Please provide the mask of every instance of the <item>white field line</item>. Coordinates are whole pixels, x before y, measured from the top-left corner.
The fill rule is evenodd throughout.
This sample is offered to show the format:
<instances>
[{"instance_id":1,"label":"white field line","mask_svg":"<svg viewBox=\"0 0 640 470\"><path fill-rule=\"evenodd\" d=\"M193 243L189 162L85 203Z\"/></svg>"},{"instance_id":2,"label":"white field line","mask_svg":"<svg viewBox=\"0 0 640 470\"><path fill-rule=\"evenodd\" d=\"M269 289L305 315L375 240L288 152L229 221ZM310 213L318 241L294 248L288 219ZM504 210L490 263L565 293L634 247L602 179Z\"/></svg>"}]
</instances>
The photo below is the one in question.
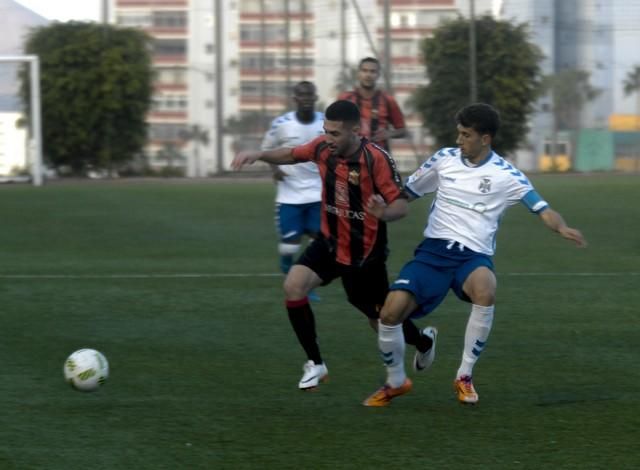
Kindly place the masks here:
<instances>
[{"instance_id":1,"label":"white field line","mask_svg":"<svg viewBox=\"0 0 640 470\"><path fill-rule=\"evenodd\" d=\"M28 280L85 279L161 279L220 278L260 278L283 277L282 273L164 273L140 274L133 273L129 274L123 273L117 274L0 274L0 279ZM640 272L498 272L497 276L520 277L631 277L640 276Z\"/></svg>"}]
</instances>

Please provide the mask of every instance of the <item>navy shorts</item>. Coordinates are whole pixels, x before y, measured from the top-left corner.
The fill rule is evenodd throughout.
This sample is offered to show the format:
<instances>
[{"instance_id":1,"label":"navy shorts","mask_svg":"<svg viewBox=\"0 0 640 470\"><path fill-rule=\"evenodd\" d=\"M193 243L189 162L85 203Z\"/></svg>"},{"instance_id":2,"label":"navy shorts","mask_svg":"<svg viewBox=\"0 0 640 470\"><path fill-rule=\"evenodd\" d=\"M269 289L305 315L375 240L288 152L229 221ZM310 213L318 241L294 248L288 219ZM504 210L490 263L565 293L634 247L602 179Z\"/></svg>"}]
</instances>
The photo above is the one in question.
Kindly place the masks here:
<instances>
[{"instance_id":1,"label":"navy shorts","mask_svg":"<svg viewBox=\"0 0 640 470\"><path fill-rule=\"evenodd\" d=\"M276 203L276 213L275 217L276 227L280 241L287 242L298 240L305 234L314 235L320 231L320 216L321 202L301 204L286 204Z\"/></svg>"},{"instance_id":2,"label":"navy shorts","mask_svg":"<svg viewBox=\"0 0 640 470\"><path fill-rule=\"evenodd\" d=\"M412 313L411 318L420 318L433 311L444 299L451 288L462 301L471 302L462 289L465 279L477 268L483 266L493 271L494 267L490 256L475 252L457 243L448 240L426 239L415 250L414 259L404 265L397 278L390 286L390 290L404 290L412 293L418 305L418 309Z\"/></svg>"}]
</instances>

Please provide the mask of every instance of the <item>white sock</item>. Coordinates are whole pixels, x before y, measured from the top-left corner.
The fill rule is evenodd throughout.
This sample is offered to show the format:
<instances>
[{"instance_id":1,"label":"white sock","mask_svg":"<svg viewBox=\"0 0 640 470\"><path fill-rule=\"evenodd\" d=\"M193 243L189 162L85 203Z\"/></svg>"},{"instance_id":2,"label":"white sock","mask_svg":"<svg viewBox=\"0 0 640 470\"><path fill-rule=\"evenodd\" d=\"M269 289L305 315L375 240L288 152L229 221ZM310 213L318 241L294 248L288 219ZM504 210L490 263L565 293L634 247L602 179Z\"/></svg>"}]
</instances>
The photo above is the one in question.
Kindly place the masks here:
<instances>
[{"instance_id":1,"label":"white sock","mask_svg":"<svg viewBox=\"0 0 640 470\"><path fill-rule=\"evenodd\" d=\"M387 370L387 384L394 388L401 386L406 379L406 374L404 368L405 340L402 328L402 324L392 326L383 324L379 321L378 330L378 343L382 358Z\"/></svg>"},{"instance_id":2,"label":"white sock","mask_svg":"<svg viewBox=\"0 0 640 470\"><path fill-rule=\"evenodd\" d=\"M472 376L472 370L481 353L484 348L492 327L495 306L481 306L473 304L472 308L465 332L464 347L461 364L457 372L457 377L466 376Z\"/></svg>"}]
</instances>

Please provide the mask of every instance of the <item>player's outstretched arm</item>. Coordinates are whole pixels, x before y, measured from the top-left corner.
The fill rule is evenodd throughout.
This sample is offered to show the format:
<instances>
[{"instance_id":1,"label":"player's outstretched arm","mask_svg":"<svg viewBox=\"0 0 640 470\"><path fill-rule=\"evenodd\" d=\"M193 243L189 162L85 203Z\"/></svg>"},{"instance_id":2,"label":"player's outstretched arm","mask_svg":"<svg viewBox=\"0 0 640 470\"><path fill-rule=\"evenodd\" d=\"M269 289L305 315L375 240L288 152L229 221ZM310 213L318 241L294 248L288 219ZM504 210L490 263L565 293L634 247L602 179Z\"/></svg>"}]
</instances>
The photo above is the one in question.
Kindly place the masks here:
<instances>
[{"instance_id":1,"label":"player's outstretched arm","mask_svg":"<svg viewBox=\"0 0 640 470\"><path fill-rule=\"evenodd\" d=\"M386 222L389 222L397 220L405 216L408 212L408 202L406 198L399 198L387 205L382 196L378 194L374 194L368 199L366 206L366 210L377 218Z\"/></svg>"},{"instance_id":2,"label":"player's outstretched arm","mask_svg":"<svg viewBox=\"0 0 640 470\"><path fill-rule=\"evenodd\" d=\"M382 141L392 139L400 138L409 136L407 129L403 127L404 128L378 129L373 136L374 141Z\"/></svg>"},{"instance_id":3,"label":"player's outstretched arm","mask_svg":"<svg viewBox=\"0 0 640 470\"><path fill-rule=\"evenodd\" d=\"M280 147L272 150L264 151L244 151L237 153L231 164L231 168L235 170L240 170L243 166L252 164L256 161L259 160L274 164L290 164L295 163L291 148Z\"/></svg>"},{"instance_id":4,"label":"player's outstretched arm","mask_svg":"<svg viewBox=\"0 0 640 470\"><path fill-rule=\"evenodd\" d=\"M540 217L546 226L552 230L559 233L564 238L574 242L579 247L587 247L587 241L579 230L568 226L560 214L551 208L548 208L540 213Z\"/></svg>"}]
</instances>

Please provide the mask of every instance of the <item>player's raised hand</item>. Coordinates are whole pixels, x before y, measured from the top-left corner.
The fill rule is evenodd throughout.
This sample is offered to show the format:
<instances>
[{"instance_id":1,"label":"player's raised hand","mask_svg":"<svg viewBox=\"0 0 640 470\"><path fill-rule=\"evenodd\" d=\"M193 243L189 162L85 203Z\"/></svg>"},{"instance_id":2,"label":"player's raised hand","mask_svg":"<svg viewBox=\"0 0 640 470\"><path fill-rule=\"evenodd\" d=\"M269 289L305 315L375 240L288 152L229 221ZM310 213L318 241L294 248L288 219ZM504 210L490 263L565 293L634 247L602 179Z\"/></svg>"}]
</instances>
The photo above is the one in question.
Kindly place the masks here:
<instances>
[{"instance_id":1,"label":"player's raised hand","mask_svg":"<svg viewBox=\"0 0 640 470\"><path fill-rule=\"evenodd\" d=\"M231 168L234 170L240 170L243 166L253 164L260 156L262 152L241 151L236 155L231 163Z\"/></svg>"}]
</instances>

